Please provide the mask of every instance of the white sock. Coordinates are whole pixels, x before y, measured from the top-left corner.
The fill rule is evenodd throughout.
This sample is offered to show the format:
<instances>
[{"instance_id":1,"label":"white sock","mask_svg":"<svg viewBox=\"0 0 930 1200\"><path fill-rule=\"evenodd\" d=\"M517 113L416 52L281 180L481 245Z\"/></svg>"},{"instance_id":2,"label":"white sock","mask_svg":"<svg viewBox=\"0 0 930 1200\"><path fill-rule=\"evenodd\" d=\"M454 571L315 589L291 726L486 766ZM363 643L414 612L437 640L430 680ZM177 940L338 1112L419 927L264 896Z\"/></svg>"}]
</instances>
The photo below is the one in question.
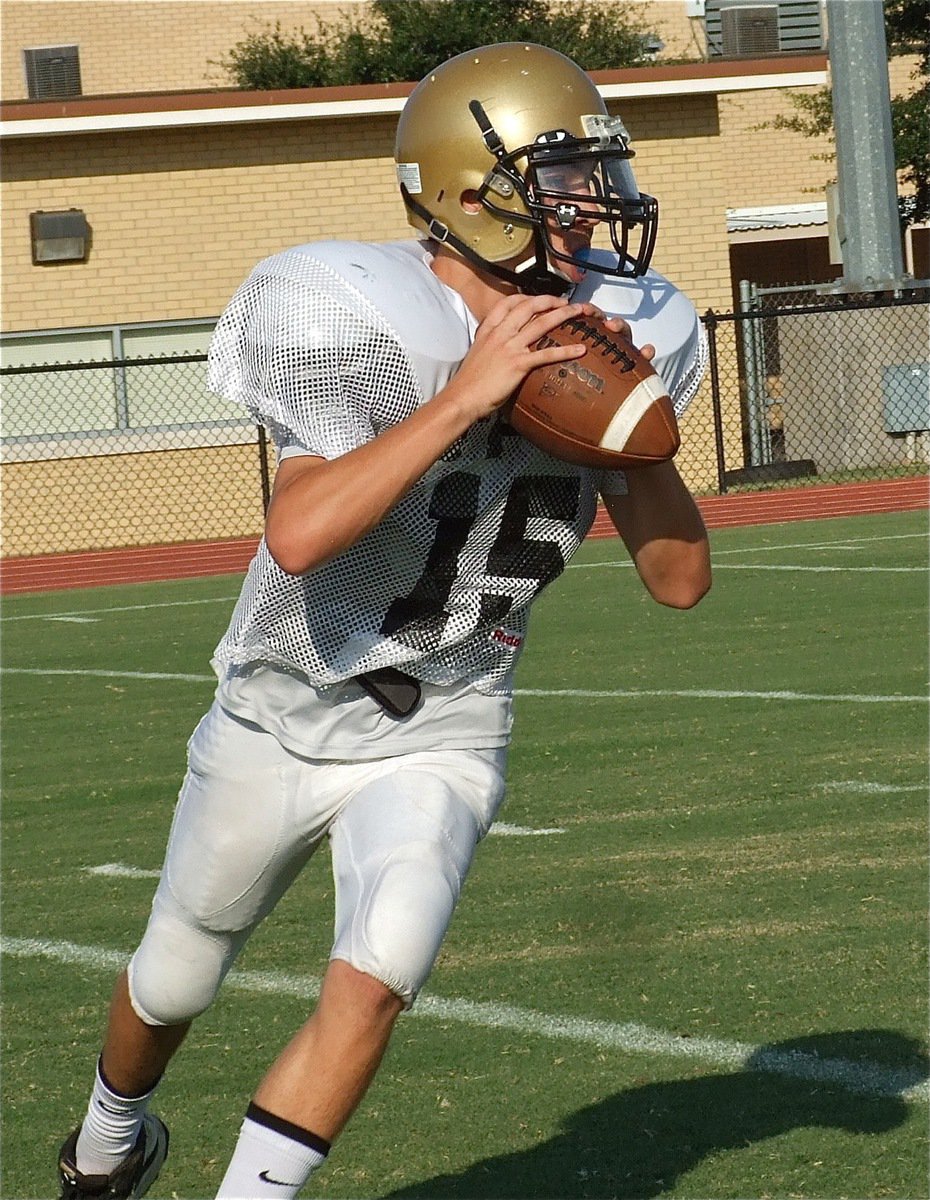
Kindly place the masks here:
<instances>
[{"instance_id":1,"label":"white sock","mask_svg":"<svg viewBox=\"0 0 930 1200\"><path fill-rule=\"evenodd\" d=\"M251 1103L241 1127L237 1144L228 1168L217 1193L217 1200L265 1200L269 1198L288 1200L296 1196L314 1170L324 1163L330 1144L311 1132L303 1129Z\"/></svg>"},{"instance_id":2,"label":"white sock","mask_svg":"<svg viewBox=\"0 0 930 1200\"><path fill-rule=\"evenodd\" d=\"M112 1090L102 1073L102 1065L98 1062L95 1084L77 1142L76 1155L77 1169L84 1174L109 1174L124 1161L133 1149L154 1088L139 1097L126 1097Z\"/></svg>"}]
</instances>

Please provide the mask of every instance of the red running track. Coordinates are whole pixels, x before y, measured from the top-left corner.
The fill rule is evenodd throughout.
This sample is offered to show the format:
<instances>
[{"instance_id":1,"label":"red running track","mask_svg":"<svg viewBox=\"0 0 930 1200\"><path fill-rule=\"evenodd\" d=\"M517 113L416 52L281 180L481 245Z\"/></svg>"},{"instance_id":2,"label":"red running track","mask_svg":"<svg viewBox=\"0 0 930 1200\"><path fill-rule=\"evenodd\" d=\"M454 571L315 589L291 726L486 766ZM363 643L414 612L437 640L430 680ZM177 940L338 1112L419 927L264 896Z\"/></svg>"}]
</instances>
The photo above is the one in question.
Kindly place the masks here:
<instances>
[{"instance_id":1,"label":"red running track","mask_svg":"<svg viewBox=\"0 0 930 1200\"><path fill-rule=\"evenodd\" d=\"M101 551L3 559L0 565L0 593L9 594L238 573L244 572L258 543L256 537L231 540L174 544ZM861 484L828 485L702 498L698 502L708 528L787 522L845 516L922 509L930 507L930 481L926 476ZM613 529L604 511L598 512L590 537L613 536Z\"/></svg>"}]
</instances>

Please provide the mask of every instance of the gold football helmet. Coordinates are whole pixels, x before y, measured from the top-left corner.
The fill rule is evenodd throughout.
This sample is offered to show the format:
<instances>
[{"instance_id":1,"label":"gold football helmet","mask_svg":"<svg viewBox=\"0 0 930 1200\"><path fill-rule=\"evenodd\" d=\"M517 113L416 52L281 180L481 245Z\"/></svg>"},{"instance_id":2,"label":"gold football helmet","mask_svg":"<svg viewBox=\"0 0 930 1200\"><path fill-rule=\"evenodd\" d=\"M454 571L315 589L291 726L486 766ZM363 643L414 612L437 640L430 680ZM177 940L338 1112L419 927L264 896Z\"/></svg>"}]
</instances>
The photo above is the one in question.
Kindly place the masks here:
<instances>
[{"instance_id":1,"label":"gold football helmet","mask_svg":"<svg viewBox=\"0 0 930 1200\"><path fill-rule=\"evenodd\" d=\"M558 261L576 261L551 243L550 230L570 230L580 218L606 225L617 257L614 264L581 263L585 268L612 275L637 276L647 271L657 231L657 201L639 191L629 162L633 155L626 130L618 117L611 117L591 78L566 56L540 45L514 42L486 46L451 58L421 81L407 101L399 121L395 149L397 175L410 224L496 276L516 284L522 291L561 293L571 285L558 271ZM463 209L462 196L469 191L477 202Z\"/></svg>"}]
</instances>

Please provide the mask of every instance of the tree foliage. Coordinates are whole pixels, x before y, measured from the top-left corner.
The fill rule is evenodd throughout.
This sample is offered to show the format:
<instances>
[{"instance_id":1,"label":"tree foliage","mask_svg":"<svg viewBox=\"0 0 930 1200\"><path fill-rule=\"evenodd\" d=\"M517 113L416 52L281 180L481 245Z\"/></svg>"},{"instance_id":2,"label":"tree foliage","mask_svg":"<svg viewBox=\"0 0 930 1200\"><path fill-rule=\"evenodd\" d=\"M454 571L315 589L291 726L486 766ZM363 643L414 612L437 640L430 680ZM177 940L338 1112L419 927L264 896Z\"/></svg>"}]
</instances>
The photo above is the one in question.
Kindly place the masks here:
<instances>
[{"instance_id":1,"label":"tree foliage","mask_svg":"<svg viewBox=\"0 0 930 1200\"><path fill-rule=\"evenodd\" d=\"M930 220L930 4L925 0L885 0L883 9L888 50L891 56L914 55L918 60L912 75L918 85L910 94L891 98L891 114L896 169L901 173L902 181L914 187L913 195L899 198L899 206L903 224ZM833 130L832 94L829 86L812 93L791 95L790 99L794 112L775 117L766 127L786 129L811 137L830 135ZM836 156L831 153L819 157L832 159Z\"/></svg>"},{"instance_id":2,"label":"tree foliage","mask_svg":"<svg viewBox=\"0 0 930 1200\"><path fill-rule=\"evenodd\" d=\"M538 0L373 0L364 17L342 13L336 21L320 20L313 32L284 33L279 24L258 30L235 44L221 64L239 87L254 89L292 88L419 80L440 62L476 46L505 41L531 41L561 50L588 71L641 64L649 60L650 31L639 25L631 13L620 6L599 4L596 0L569 0L559 4Z\"/></svg>"}]
</instances>

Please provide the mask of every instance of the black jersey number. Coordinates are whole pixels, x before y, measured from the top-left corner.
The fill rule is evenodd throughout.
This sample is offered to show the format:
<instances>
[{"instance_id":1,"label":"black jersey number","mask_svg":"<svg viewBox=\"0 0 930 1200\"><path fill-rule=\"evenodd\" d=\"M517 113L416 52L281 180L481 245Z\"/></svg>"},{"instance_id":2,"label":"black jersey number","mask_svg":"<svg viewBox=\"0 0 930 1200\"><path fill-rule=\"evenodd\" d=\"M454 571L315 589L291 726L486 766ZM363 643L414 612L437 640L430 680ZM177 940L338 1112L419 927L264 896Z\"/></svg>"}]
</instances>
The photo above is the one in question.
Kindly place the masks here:
<instances>
[{"instance_id":1,"label":"black jersey number","mask_svg":"<svg viewBox=\"0 0 930 1200\"><path fill-rule=\"evenodd\" d=\"M423 653L437 648L449 617L445 607L458 574L459 557L467 543L478 516L480 477L468 472L457 472L442 479L433 491L428 514L438 525L422 574L409 594L394 601L387 610L380 632ZM555 541L526 537L531 518L572 521L577 517L580 497L579 479L539 475L518 476L508 495L497 534L487 554L486 574L503 579L533 580L536 592L558 576L566 564L560 547ZM477 627L494 625L503 619L513 606L515 596L482 592Z\"/></svg>"}]
</instances>

